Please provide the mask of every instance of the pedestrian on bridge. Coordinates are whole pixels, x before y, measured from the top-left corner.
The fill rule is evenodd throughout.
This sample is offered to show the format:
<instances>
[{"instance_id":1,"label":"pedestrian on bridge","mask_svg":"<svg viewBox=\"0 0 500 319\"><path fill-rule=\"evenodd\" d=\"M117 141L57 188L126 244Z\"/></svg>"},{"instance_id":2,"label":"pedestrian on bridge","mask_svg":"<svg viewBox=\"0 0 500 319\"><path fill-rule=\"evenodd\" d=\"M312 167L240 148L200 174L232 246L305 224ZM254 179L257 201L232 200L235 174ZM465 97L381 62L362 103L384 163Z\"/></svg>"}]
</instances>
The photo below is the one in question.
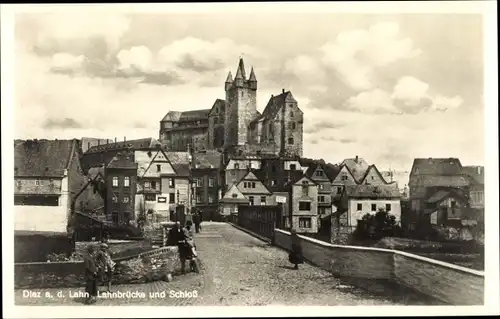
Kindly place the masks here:
<instances>
[{"instance_id":1,"label":"pedestrian on bridge","mask_svg":"<svg viewBox=\"0 0 500 319\"><path fill-rule=\"evenodd\" d=\"M195 232L198 233L200 232L201 228L201 216L199 212L196 212L193 216L193 222L195 226Z\"/></svg>"},{"instance_id":2,"label":"pedestrian on bridge","mask_svg":"<svg viewBox=\"0 0 500 319\"><path fill-rule=\"evenodd\" d=\"M85 302L87 304L91 304L96 302L97 296L97 279L98 271L96 263L96 249L93 245L89 245L87 249L87 254L84 255L85 274L84 275L86 284L85 287L85 291L87 295Z\"/></svg>"},{"instance_id":3,"label":"pedestrian on bridge","mask_svg":"<svg viewBox=\"0 0 500 319\"><path fill-rule=\"evenodd\" d=\"M301 246L300 239L296 231L297 230L292 229L291 232L291 251L289 254L289 260L293 265L294 263L294 269L298 270L298 265L303 263L302 247Z\"/></svg>"}]
</instances>

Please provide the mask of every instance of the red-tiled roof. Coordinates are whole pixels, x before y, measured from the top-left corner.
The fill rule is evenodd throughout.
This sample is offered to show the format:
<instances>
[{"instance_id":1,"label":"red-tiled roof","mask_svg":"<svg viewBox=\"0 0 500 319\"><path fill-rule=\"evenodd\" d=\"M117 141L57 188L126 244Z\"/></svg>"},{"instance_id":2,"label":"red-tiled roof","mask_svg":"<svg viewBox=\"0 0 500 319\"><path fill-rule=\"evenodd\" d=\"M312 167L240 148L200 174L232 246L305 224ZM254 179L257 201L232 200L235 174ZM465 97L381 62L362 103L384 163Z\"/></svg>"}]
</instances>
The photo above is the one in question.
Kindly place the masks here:
<instances>
[{"instance_id":1,"label":"red-tiled roof","mask_svg":"<svg viewBox=\"0 0 500 319\"><path fill-rule=\"evenodd\" d=\"M392 185L345 185L345 191L348 198L362 198L377 199L388 198L397 199L401 196L398 188Z\"/></svg>"},{"instance_id":2,"label":"red-tiled roof","mask_svg":"<svg viewBox=\"0 0 500 319\"><path fill-rule=\"evenodd\" d=\"M72 159L78 151L79 143L78 139L68 140L16 140L14 144L14 177L40 177L44 176L51 177L64 177L64 169L68 169Z\"/></svg>"}]
</instances>

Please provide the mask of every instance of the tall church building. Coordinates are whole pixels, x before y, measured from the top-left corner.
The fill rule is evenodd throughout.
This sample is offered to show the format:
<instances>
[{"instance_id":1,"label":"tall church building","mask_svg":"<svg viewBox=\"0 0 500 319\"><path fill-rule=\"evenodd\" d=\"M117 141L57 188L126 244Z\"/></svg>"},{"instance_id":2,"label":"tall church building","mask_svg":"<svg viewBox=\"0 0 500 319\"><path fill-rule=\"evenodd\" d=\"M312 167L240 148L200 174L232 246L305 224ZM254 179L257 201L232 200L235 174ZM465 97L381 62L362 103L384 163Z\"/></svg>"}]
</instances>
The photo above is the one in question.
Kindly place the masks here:
<instances>
[{"instance_id":1,"label":"tall church building","mask_svg":"<svg viewBox=\"0 0 500 319\"><path fill-rule=\"evenodd\" d=\"M303 114L291 92L283 89L280 95L272 95L262 113L257 110L257 79L253 67L247 79L243 58L240 60L234 78L230 70L224 84L225 92L225 100L217 99L210 109L181 112L171 111L167 113L160 123L160 140L170 151L185 151L189 148L196 151L205 150L214 150L252 154L259 153L265 153L286 156L303 156Z\"/></svg>"}]
</instances>

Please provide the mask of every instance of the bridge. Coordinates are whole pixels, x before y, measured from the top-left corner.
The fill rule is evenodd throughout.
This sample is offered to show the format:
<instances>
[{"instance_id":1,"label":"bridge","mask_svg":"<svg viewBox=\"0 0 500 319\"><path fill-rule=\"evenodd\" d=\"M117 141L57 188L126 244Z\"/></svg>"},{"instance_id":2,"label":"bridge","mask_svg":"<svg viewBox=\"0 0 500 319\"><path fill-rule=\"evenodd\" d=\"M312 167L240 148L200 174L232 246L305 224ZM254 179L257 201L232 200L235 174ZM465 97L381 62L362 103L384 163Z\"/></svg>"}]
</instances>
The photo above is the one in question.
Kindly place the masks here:
<instances>
[{"instance_id":1,"label":"bridge","mask_svg":"<svg viewBox=\"0 0 500 319\"><path fill-rule=\"evenodd\" d=\"M301 265L300 270L293 270L288 262L287 251L278 246L285 245L287 233L277 229L274 246L228 223L206 223L201 233L195 235L201 263L201 274L190 273L175 277L172 282L160 281L142 284L115 286L113 290L122 292L133 291L144 292L145 298L98 299L98 305L138 305L179 306L184 305L213 306L306 305L318 306L353 305L440 305L449 303L440 298L432 298L427 295L394 283L379 276L362 276L355 279L337 275L330 269L325 268L324 263L331 263L331 256L314 247L314 240L310 239L312 244L306 243L304 249L306 258L313 259L310 254L317 254L321 260ZM69 296L70 289L73 293L79 288L63 289L30 289L43 292L40 298L23 298L21 289L15 292L15 305L77 305L83 300ZM366 268L373 270L374 274L380 274L386 267L380 263L380 258L371 258L358 252L357 256L363 258ZM169 291L196 292L196 297L188 298L172 298L168 296ZM48 291L55 296L57 292L63 291L64 298L48 298L43 295ZM151 298L150 293L166 291L168 295L163 298ZM465 288L474 290L474 281ZM338 254L337 258L345 258L347 255ZM456 281L461 279L455 276Z\"/></svg>"}]
</instances>

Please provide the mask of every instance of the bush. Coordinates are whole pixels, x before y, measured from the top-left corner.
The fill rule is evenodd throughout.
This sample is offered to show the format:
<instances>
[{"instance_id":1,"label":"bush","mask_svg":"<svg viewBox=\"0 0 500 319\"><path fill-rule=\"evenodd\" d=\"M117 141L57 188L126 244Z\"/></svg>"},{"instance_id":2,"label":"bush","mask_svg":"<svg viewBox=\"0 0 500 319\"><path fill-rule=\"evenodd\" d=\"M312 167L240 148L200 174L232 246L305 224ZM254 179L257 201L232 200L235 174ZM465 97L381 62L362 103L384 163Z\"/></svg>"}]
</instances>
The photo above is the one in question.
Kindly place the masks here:
<instances>
[{"instance_id":1,"label":"bush","mask_svg":"<svg viewBox=\"0 0 500 319\"><path fill-rule=\"evenodd\" d=\"M401 228L397 223L395 216L387 212L383 209L381 209L374 214L367 213L359 220L356 228L353 234L353 237L358 240L378 240L384 237L388 237L401 236L403 232Z\"/></svg>"}]
</instances>

